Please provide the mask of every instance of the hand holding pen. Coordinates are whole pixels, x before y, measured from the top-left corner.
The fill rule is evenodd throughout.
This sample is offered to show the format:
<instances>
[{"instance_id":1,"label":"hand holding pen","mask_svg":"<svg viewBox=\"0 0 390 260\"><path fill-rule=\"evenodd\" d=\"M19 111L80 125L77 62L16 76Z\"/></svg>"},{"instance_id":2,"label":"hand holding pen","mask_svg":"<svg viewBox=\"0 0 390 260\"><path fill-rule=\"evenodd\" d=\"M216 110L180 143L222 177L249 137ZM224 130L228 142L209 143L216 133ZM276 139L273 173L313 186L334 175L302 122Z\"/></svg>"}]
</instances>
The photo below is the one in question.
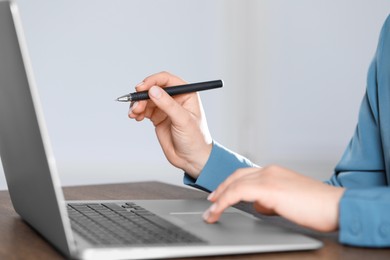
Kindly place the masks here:
<instances>
[{"instance_id":1,"label":"hand holding pen","mask_svg":"<svg viewBox=\"0 0 390 260\"><path fill-rule=\"evenodd\" d=\"M197 91L187 87L187 83L178 77L166 72L161 72L148 77L141 84L137 85L137 92L147 92L150 100L136 101L129 111L129 117L138 121L142 121L146 118L150 119L155 127L155 131L161 146L167 159L175 166L183 170L192 177L196 179L210 155L212 147L212 141L199 95L182 95L173 97L168 93L172 86L181 86L190 92ZM221 87L222 81L216 81L214 86ZM142 136L138 138L148 138Z\"/></svg>"}]
</instances>

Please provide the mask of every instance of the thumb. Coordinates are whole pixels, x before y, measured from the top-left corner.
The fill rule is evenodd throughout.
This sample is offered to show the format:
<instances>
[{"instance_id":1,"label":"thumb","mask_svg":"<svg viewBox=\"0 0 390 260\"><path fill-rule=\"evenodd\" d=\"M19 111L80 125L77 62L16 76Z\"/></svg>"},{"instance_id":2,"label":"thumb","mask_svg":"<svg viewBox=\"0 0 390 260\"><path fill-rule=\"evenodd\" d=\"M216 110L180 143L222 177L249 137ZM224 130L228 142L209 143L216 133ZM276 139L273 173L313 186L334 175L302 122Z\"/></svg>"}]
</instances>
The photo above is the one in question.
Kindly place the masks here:
<instances>
[{"instance_id":1,"label":"thumb","mask_svg":"<svg viewBox=\"0 0 390 260\"><path fill-rule=\"evenodd\" d=\"M189 112L186 110L168 94L161 88L157 86L154 86L149 89L149 96L156 106L160 109L165 113L166 113L171 120L173 124L180 125L185 125L185 122L188 122L187 117L189 116Z\"/></svg>"}]
</instances>

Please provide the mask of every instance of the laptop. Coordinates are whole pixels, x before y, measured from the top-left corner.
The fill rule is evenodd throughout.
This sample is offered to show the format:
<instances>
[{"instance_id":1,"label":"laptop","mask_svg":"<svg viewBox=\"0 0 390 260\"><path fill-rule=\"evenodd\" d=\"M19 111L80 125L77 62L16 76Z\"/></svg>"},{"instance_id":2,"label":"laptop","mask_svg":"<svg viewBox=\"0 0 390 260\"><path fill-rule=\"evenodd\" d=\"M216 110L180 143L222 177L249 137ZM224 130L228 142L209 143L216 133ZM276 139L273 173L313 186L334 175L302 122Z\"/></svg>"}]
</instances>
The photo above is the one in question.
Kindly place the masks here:
<instances>
[{"instance_id":1,"label":"laptop","mask_svg":"<svg viewBox=\"0 0 390 260\"><path fill-rule=\"evenodd\" d=\"M234 208L229 208L216 224L207 224L202 219L202 214L210 205L207 200L145 200L123 201L65 201L63 195L41 108L19 17L17 5L11 1L0 1L0 154L12 203L16 213L67 258L80 259L146 259L203 256L317 249L322 246L322 242L280 227L274 226L249 214Z\"/></svg>"}]
</instances>

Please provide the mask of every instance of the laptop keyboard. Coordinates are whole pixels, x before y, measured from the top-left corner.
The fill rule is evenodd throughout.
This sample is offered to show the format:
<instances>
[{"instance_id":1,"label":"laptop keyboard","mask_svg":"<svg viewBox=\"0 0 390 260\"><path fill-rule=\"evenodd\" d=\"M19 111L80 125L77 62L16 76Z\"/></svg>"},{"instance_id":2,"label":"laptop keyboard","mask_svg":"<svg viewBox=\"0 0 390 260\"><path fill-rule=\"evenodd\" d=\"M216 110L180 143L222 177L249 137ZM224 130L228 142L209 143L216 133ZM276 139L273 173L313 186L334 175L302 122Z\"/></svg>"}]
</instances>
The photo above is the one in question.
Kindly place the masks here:
<instances>
[{"instance_id":1,"label":"laptop keyboard","mask_svg":"<svg viewBox=\"0 0 390 260\"><path fill-rule=\"evenodd\" d=\"M72 229L94 245L149 245L154 244L158 245L169 244L179 244L206 243L203 240L195 236L149 211L133 203L125 203L121 206L113 203L90 203L86 204L76 203L68 203L67 207Z\"/></svg>"}]
</instances>

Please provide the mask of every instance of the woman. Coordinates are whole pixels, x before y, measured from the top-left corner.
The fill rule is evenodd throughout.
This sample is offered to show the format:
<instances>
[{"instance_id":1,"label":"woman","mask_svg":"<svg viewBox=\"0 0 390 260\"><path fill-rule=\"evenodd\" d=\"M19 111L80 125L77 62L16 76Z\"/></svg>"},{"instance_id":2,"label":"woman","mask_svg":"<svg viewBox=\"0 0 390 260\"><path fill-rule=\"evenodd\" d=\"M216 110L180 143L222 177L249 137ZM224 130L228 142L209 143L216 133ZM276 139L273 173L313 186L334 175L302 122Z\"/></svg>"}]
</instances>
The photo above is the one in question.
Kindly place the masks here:
<instances>
[{"instance_id":1,"label":"woman","mask_svg":"<svg viewBox=\"0 0 390 260\"><path fill-rule=\"evenodd\" d=\"M153 122L159 141L167 159L175 166L185 171L184 182L189 185L212 192L208 198L213 203L203 216L208 223L215 223L226 208L240 201L254 202L255 209L264 214L277 214L305 227L324 232L339 230L339 239L341 243L359 246L382 247L390 246L390 64L390 15L382 29L376 54L369 69L367 81L367 90L361 105L356 131L349 144L331 179L325 183L310 178L276 165L261 167L254 164L247 159L225 148L211 138L199 95L194 93L171 97L160 88L187 83L180 78L165 72L150 76L135 87L137 91L149 90L151 100L132 103L129 112L129 117L139 121L148 118Z\"/></svg>"}]
</instances>

